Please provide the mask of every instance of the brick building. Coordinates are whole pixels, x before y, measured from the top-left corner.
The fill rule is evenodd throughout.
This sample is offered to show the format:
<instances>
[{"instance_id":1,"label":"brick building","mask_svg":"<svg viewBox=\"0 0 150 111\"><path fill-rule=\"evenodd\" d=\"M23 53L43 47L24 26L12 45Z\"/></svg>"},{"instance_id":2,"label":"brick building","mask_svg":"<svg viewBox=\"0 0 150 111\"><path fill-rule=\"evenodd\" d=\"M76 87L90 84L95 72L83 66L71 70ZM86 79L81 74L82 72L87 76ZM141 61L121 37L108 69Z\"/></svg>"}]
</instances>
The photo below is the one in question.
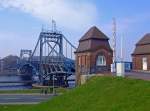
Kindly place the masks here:
<instances>
[{"instance_id":1,"label":"brick building","mask_svg":"<svg viewBox=\"0 0 150 111\"><path fill-rule=\"evenodd\" d=\"M106 72L110 71L110 65L112 64L112 60L113 52L110 46L109 42L109 38L102 32L96 27L95 26L91 28L85 34L79 41L79 45L75 53L76 55L76 77L77 83L80 83L80 75L82 74L86 74L97 73Z\"/></svg>"},{"instance_id":2,"label":"brick building","mask_svg":"<svg viewBox=\"0 0 150 111\"><path fill-rule=\"evenodd\" d=\"M136 47L132 55L133 66L133 70L140 71L150 71L150 33L145 35L144 36L141 40L140 39L136 45Z\"/></svg>"}]
</instances>

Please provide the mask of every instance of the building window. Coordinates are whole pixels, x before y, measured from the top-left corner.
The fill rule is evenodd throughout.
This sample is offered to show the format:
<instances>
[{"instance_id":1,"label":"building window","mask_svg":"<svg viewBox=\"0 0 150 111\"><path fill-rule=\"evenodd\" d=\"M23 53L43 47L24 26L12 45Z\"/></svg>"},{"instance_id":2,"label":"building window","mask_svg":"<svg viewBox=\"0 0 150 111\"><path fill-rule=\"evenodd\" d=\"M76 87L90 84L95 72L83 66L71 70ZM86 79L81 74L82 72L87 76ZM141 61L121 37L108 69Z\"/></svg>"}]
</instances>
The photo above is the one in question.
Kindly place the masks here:
<instances>
[{"instance_id":1,"label":"building window","mask_svg":"<svg viewBox=\"0 0 150 111\"><path fill-rule=\"evenodd\" d=\"M96 66L106 66L106 60L104 56L100 55L97 57L96 64Z\"/></svg>"}]
</instances>

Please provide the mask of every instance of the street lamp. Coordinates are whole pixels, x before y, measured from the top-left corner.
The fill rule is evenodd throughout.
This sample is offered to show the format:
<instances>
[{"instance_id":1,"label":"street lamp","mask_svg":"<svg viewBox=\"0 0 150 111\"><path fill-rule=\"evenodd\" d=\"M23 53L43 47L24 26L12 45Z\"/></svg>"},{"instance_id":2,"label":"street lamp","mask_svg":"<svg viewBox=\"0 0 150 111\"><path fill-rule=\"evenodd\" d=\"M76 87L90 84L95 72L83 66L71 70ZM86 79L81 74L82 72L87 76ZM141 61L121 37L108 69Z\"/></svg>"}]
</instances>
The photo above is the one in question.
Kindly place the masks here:
<instances>
[{"instance_id":1,"label":"street lamp","mask_svg":"<svg viewBox=\"0 0 150 111\"><path fill-rule=\"evenodd\" d=\"M53 95L55 95L55 78L53 73Z\"/></svg>"}]
</instances>

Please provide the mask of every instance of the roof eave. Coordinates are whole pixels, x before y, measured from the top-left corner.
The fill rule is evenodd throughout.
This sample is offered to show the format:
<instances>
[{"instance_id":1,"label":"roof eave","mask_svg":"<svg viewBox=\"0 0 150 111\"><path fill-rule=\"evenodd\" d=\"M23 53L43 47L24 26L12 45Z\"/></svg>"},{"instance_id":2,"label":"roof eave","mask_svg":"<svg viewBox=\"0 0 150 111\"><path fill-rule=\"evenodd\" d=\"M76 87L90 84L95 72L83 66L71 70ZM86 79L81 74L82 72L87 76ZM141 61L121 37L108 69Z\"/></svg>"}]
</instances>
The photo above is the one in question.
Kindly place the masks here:
<instances>
[{"instance_id":1,"label":"roof eave","mask_svg":"<svg viewBox=\"0 0 150 111\"><path fill-rule=\"evenodd\" d=\"M108 38L94 38L90 39L92 38L89 38L85 39L80 39L79 42L80 42L88 40L106 40L106 41L110 39Z\"/></svg>"},{"instance_id":2,"label":"roof eave","mask_svg":"<svg viewBox=\"0 0 150 111\"><path fill-rule=\"evenodd\" d=\"M130 54L133 56L140 55L150 55L150 51L149 53L134 53Z\"/></svg>"}]
</instances>

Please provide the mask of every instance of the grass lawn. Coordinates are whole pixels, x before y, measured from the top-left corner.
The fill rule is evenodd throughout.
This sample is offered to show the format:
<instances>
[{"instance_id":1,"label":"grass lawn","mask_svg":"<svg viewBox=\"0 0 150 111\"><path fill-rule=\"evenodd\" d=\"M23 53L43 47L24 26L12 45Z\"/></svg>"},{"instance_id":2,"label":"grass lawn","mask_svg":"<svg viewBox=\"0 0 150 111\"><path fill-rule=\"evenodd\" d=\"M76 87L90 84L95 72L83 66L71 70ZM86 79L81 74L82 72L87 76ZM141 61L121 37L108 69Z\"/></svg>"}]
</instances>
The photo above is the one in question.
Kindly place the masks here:
<instances>
[{"instance_id":1,"label":"grass lawn","mask_svg":"<svg viewBox=\"0 0 150 111\"><path fill-rule=\"evenodd\" d=\"M66 92L62 95L55 97L47 102L41 103L37 105L25 105L5 106L7 105L0 106L0 111L150 111L150 82L148 81L129 79L125 78L109 77L95 77L90 80L89 80L87 84L83 85L72 90Z\"/></svg>"}]
</instances>

